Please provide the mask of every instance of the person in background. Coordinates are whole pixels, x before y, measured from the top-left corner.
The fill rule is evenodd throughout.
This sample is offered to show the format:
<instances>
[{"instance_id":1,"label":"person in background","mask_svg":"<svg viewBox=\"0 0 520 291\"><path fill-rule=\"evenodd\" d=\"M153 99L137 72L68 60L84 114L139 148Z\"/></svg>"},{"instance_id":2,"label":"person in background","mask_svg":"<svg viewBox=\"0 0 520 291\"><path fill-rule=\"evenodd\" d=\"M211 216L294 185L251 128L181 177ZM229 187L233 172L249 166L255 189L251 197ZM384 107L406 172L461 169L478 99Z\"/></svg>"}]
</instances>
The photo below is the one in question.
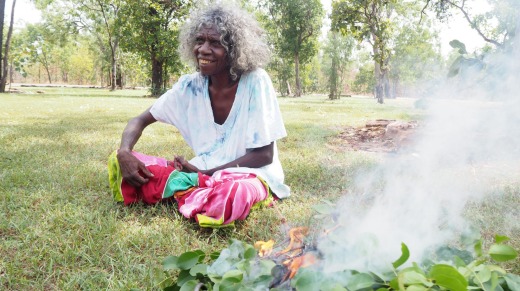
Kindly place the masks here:
<instances>
[{"instance_id":1,"label":"person in background","mask_svg":"<svg viewBox=\"0 0 520 291\"><path fill-rule=\"evenodd\" d=\"M201 226L219 227L233 224L235 219L244 219L254 205L267 204L274 198L287 198L291 190L284 183L284 174L278 155L276 141L287 136L273 85L269 76L261 67L267 64L270 54L268 46L264 39L264 33L255 19L243 9L220 3L195 11L181 29L179 51L182 58L195 66L197 72L182 76L175 85L140 115L130 120L123 131L120 147L109 160L109 170L112 190L117 200L130 204L140 201L151 204L173 197L177 200L180 212L188 218L195 218ZM145 128L157 121L170 124L176 127L195 155L191 160L178 156L170 161L137 153L133 149Z\"/></svg>"}]
</instances>

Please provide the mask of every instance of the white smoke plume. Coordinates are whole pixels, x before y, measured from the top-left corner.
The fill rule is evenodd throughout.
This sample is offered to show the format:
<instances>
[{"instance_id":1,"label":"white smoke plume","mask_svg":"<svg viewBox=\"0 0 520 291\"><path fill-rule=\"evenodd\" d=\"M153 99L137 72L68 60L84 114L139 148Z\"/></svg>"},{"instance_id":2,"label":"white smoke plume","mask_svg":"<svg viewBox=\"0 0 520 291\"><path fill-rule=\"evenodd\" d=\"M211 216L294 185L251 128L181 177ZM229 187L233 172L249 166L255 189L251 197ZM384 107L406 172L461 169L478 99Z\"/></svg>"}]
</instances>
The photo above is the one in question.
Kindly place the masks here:
<instances>
[{"instance_id":1,"label":"white smoke plume","mask_svg":"<svg viewBox=\"0 0 520 291\"><path fill-rule=\"evenodd\" d=\"M317 244L324 258L325 271L337 271L351 269L363 271L388 270L393 262L401 255L401 242L409 247L411 255L410 261L419 262L424 254L459 237L470 230L470 223L464 219L463 212L468 202L480 199L494 192L508 177L520 175L520 55L517 51L508 55L496 55L487 60L487 69L466 73L455 82L447 83L427 98L427 116L418 130L420 134L412 150L386 159L383 165L370 172L359 175L349 194L339 201L335 223L338 227Z\"/></svg>"}]
</instances>

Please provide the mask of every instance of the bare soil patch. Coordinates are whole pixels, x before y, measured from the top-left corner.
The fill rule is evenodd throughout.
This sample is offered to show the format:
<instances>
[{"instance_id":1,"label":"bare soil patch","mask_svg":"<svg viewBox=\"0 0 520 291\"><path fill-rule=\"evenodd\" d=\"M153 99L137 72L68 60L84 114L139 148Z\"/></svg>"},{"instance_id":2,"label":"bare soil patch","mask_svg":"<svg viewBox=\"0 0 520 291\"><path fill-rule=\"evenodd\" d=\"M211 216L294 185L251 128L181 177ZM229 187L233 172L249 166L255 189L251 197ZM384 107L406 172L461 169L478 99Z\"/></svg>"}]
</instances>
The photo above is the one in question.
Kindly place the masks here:
<instances>
[{"instance_id":1,"label":"bare soil patch","mask_svg":"<svg viewBox=\"0 0 520 291\"><path fill-rule=\"evenodd\" d=\"M366 122L365 126L359 127L346 127L332 142L333 145L341 149L366 151L373 152L397 152L404 149L411 144L413 135L419 124L415 121L401 121L393 120L379 119Z\"/></svg>"}]
</instances>

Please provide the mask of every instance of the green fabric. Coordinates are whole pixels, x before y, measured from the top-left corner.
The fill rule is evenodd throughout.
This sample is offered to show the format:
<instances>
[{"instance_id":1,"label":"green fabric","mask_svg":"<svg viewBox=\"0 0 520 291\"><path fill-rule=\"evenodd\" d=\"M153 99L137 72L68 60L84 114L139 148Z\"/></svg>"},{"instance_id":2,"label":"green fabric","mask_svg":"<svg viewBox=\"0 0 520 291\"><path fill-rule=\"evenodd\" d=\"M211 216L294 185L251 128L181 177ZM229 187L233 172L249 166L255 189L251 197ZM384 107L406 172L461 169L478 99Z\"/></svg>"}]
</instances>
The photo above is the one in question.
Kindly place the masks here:
<instances>
[{"instance_id":1,"label":"green fabric","mask_svg":"<svg viewBox=\"0 0 520 291\"><path fill-rule=\"evenodd\" d=\"M162 198L168 198L174 195L175 192L180 191L186 190L190 188L198 185L198 173L187 173L175 170L169 176L164 189L163 193Z\"/></svg>"},{"instance_id":2,"label":"green fabric","mask_svg":"<svg viewBox=\"0 0 520 291\"><path fill-rule=\"evenodd\" d=\"M265 187L268 194L267 198L254 204L251 208L251 211L256 209L260 209L264 207L270 206L271 204L274 200L271 189L270 188L266 182L261 178L257 176L257 179L259 179Z\"/></svg>"},{"instance_id":3,"label":"green fabric","mask_svg":"<svg viewBox=\"0 0 520 291\"><path fill-rule=\"evenodd\" d=\"M117 158L117 149L109 157L108 162L108 166L109 184L114 200L118 202L123 202L123 196L121 191L122 175Z\"/></svg>"},{"instance_id":4,"label":"green fabric","mask_svg":"<svg viewBox=\"0 0 520 291\"><path fill-rule=\"evenodd\" d=\"M222 217L218 220L208 216L206 216L202 214L196 214L199 226L203 227L216 228L221 228L234 227L234 222L232 222L228 224L223 224L223 217Z\"/></svg>"}]
</instances>

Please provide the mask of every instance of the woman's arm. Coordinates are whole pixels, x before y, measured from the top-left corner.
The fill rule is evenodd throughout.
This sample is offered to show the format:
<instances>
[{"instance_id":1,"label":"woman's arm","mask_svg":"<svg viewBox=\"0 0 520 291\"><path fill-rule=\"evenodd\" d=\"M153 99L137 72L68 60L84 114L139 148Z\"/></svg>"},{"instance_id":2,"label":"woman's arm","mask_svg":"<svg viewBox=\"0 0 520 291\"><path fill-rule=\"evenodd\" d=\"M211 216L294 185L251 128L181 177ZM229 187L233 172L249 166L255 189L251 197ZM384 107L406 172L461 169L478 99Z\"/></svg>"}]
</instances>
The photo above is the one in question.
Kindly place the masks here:
<instances>
[{"instance_id":1,"label":"woman's arm","mask_svg":"<svg viewBox=\"0 0 520 291\"><path fill-rule=\"evenodd\" d=\"M259 168L271 164L273 160L274 150L274 141L268 145L261 147L252 149L248 149L245 155L234 160L230 162L214 168L206 170L200 170L188 162L182 157L176 157L175 160L182 165L183 171L190 172L200 172L207 175L211 175L216 171L234 167L240 167Z\"/></svg>"},{"instance_id":2,"label":"woman's arm","mask_svg":"<svg viewBox=\"0 0 520 291\"><path fill-rule=\"evenodd\" d=\"M134 118L129 121L124 130L122 135L120 147L117 153L117 158L119 163L123 178L128 183L135 187L139 187L147 182L153 175L145 166L142 162L137 159L132 153L132 149L139 139L144 129L149 125L157 121L150 113L150 107L145 112Z\"/></svg>"}]
</instances>

